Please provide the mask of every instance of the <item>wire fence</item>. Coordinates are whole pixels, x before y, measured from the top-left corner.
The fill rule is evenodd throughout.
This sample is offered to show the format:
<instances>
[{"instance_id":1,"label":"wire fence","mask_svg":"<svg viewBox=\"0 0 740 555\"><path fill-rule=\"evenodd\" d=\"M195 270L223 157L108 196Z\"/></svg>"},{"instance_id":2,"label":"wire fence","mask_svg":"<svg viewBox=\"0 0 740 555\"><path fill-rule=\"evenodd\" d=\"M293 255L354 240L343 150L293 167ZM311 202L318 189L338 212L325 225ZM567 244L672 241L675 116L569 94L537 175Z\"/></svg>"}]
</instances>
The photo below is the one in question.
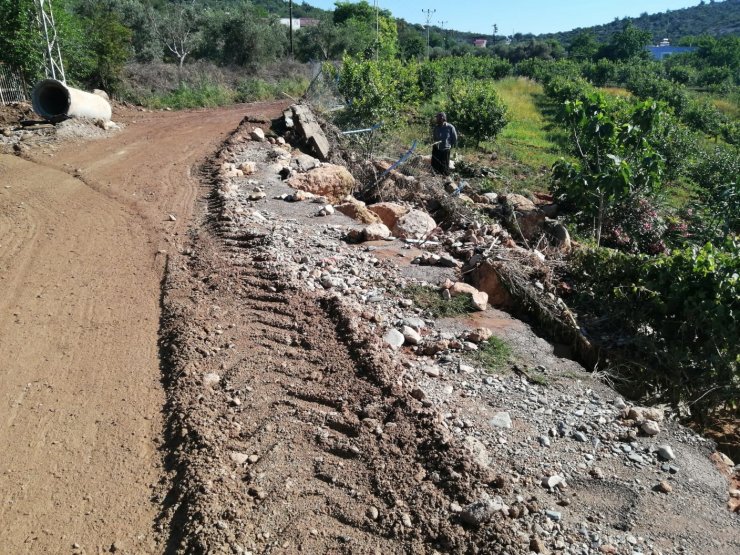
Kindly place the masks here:
<instances>
[{"instance_id":1,"label":"wire fence","mask_svg":"<svg viewBox=\"0 0 740 555\"><path fill-rule=\"evenodd\" d=\"M28 100L28 96L24 80L20 74L4 64L0 63L0 105L6 105L18 102L23 102Z\"/></svg>"}]
</instances>

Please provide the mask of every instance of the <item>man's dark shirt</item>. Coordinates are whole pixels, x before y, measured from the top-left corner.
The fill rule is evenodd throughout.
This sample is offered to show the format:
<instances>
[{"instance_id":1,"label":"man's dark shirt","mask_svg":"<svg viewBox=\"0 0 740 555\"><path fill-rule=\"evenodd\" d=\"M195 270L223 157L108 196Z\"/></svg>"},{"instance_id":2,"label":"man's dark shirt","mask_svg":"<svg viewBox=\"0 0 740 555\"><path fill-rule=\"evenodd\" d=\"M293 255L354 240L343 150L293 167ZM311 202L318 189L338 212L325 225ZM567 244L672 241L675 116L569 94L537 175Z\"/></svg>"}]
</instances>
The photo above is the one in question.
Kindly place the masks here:
<instances>
[{"instance_id":1,"label":"man's dark shirt","mask_svg":"<svg viewBox=\"0 0 740 555\"><path fill-rule=\"evenodd\" d=\"M436 126L435 125L433 137L435 142L439 142L438 148L442 150L448 150L457 144L457 133L455 127L451 124L447 122L440 125Z\"/></svg>"}]
</instances>

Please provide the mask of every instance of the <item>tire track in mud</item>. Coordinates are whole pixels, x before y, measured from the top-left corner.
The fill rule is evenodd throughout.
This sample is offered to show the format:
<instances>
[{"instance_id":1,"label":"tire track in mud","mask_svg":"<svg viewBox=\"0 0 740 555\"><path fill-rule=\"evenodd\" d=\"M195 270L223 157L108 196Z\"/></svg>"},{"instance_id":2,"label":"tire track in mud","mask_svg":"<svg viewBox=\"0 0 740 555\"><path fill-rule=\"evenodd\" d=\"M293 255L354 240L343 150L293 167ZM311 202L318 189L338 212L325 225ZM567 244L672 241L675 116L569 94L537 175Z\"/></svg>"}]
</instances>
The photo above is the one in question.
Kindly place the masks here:
<instances>
[{"instance_id":1,"label":"tire track in mud","mask_svg":"<svg viewBox=\"0 0 740 555\"><path fill-rule=\"evenodd\" d=\"M478 530L464 528L449 507L454 502L463 506L478 499L495 479L488 469L479 468L441 425L441 416L399 387L402 369L339 298L320 298L300 290L273 256L269 231L237 229L221 216L219 199L207 189L204 205L207 222L193 238L193 248L170 258L163 296L162 348L169 396L168 440L172 481L160 494L165 507L160 525L168 529L170 551L184 553L431 553L436 551L455 553L497 552L497 546L516 554L518 541L509 537L504 519L497 519ZM215 161L205 168L204 180L215 179Z\"/></svg>"}]
</instances>

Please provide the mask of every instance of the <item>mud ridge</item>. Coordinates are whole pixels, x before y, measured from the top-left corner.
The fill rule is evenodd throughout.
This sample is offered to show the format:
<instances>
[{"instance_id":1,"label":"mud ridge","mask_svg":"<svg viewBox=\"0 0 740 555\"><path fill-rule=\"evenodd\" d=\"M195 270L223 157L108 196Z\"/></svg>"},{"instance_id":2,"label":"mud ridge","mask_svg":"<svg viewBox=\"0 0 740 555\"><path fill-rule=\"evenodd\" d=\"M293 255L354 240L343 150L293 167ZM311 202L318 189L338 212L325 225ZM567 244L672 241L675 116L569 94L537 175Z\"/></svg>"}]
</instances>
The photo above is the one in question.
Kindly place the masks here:
<instances>
[{"instance_id":1,"label":"mud ridge","mask_svg":"<svg viewBox=\"0 0 740 555\"><path fill-rule=\"evenodd\" d=\"M234 225L217 196L209 191L202 196L203 226L193 234L191 247L171 257L163 290L161 348L168 398L167 448L171 483L160 492L168 553L266 553L279 552L336 553L527 552L511 535L501 514L479 530L462 525L459 508L495 493L503 480L477 465L445 428L442 416L404 390L400 380L404 369L389 356L341 298L322 298L300 290L270 252L269 230L243 230ZM216 157L202 175L216 178ZM249 122L245 122L225 144L244 134ZM529 510L538 510L536 500L528 500Z\"/></svg>"}]
</instances>

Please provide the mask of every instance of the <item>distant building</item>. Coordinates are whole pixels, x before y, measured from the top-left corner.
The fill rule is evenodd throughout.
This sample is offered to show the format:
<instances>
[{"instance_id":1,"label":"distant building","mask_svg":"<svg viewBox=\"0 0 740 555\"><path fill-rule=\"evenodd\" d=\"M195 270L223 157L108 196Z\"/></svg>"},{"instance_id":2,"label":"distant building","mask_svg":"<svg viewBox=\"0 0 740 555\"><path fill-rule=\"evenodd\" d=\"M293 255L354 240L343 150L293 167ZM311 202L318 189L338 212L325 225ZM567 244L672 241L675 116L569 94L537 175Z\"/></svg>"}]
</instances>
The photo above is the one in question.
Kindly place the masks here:
<instances>
[{"instance_id":1,"label":"distant building","mask_svg":"<svg viewBox=\"0 0 740 555\"><path fill-rule=\"evenodd\" d=\"M311 18L300 18L300 26L301 28L310 27L315 27L319 25L320 24L320 20L319 19Z\"/></svg>"},{"instance_id":2,"label":"distant building","mask_svg":"<svg viewBox=\"0 0 740 555\"><path fill-rule=\"evenodd\" d=\"M478 38L473 41L474 46L480 48L486 48L487 44L487 39L482 38Z\"/></svg>"},{"instance_id":3,"label":"distant building","mask_svg":"<svg viewBox=\"0 0 740 555\"><path fill-rule=\"evenodd\" d=\"M667 57L675 54L679 54L693 52L698 49L694 47L685 47L671 46L669 38L664 38L657 46L647 46L646 48L652 55L655 60L662 60Z\"/></svg>"},{"instance_id":4,"label":"distant building","mask_svg":"<svg viewBox=\"0 0 740 555\"><path fill-rule=\"evenodd\" d=\"M301 19L295 18L293 18L292 23L292 27L295 31L296 30L301 28ZM286 26L290 27L291 25L291 19L289 18L281 18L280 23Z\"/></svg>"}]
</instances>

